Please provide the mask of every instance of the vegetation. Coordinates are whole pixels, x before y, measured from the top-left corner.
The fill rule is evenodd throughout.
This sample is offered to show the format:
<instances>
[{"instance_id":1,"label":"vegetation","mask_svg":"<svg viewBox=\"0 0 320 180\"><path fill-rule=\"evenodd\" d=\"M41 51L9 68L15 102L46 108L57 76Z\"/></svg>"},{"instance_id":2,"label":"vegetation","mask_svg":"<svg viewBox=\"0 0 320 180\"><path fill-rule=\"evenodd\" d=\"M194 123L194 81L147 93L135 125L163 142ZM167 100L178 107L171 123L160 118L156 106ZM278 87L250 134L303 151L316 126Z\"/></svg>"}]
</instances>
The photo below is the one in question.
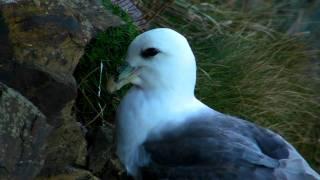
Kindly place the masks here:
<instances>
[{"instance_id":1,"label":"vegetation","mask_svg":"<svg viewBox=\"0 0 320 180\"><path fill-rule=\"evenodd\" d=\"M207 1L177 0L167 5L166 9L161 15L154 18L151 26L158 27L170 27L184 34L190 42L198 61L198 77L196 93L200 99L218 111L244 118L270 128L283 135L289 142L293 143L314 168L320 171L320 115L319 94L316 90L319 85L319 81L309 73L313 64L310 60L312 55L303 40L304 36L296 34L290 36L284 33L291 25L298 12L287 8L294 8L298 3L285 3L280 1L252 10L246 8L241 4L230 5L222 1ZM78 116L89 128L113 122L114 111L124 90L115 95L111 95L106 92L106 80L105 71L109 75L115 73L125 54L128 45L138 32L129 17L118 8L113 6L105 0L105 5L121 16L127 24L120 27L110 29L98 35L88 48L87 52L80 62L76 75L79 85L79 97L77 101ZM140 4L147 13L151 9L157 9L155 4L145 2ZM104 65L104 71L100 74L100 67L101 61ZM97 95L99 87L101 87L101 98Z\"/></svg>"},{"instance_id":2,"label":"vegetation","mask_svg":"<svg viewBox=\"0 0 320 180\"><path fill-rule=\"evenodd\" d=\"M103 1L105 7L112 10L117 15L121 17L121 19L127 23L118 27L110 28L106 31L99 34L90 44L87 48L84 56L80 61L75 73L75 76L78 82L78 96L76 105L78 118L85 126L90 128L101 125L112 125L115 110L123 94L126 90L125 89L113 95L107 92L106 84L107 80L106 78L116 74L123 61L128 46L135 36L139 34L136 26L132 22L130 18L126 13L122 11L120 7L114 6L107 0Z\"/></svg>"}]
</instances>

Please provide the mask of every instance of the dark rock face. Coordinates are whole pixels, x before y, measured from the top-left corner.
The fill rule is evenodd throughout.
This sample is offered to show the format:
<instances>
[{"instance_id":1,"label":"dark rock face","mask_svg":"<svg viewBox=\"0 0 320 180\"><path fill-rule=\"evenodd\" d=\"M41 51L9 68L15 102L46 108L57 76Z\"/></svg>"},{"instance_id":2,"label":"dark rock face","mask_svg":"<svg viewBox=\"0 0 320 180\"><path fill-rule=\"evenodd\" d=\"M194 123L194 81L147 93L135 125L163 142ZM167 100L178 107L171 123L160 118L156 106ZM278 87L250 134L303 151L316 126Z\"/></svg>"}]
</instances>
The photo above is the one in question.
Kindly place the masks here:
<instances>
[{"instance_id":1,"label":"dark rock face","mask_svg":"<svg viewBox=\"0 0 320 180\"><path fill-rule=\"evenodd\" d=\"M6 26L4 19L2 17L1 11L0 13L0 46L0 63L5 60L7 59L11 59L11 58L13 55L12 49L9 40L9 31L7 27Z\"/></svg>"},{"instance_id":2,"label":"dark rock face","mask_svg":"<svg viewBox=\"0 0 320 180\"><path fill-rule=\"evenodd\" d=\"M48 178L46 177L37 177L36 180L99 180L99 178L95 177L92 173L86 170L80 169L74 169L70 168L65 172L59 174L53 177Z\"/></svg>"},{"instance_id":3,"label":"dark rock face","mask_svg":"<svg viewBox=\"0 0 320 180\"><path fill-rule=\"evenodd\" d=\"M87 168L95 175L99 177L103 180L118 179L124 180L129 179L131 180L132 178L128 176L123 167L120 161L117 157L115 153L114 140L114 127L111 125L104 125L97 128L88 133L90 145L88 149L88 157Z\"/></svg>"},{"instance_id":4,"label":"dark rock face","mask_svg":"<svg viewBox=\"0 0 320 180\"><path fill-rule=\"evenodd\" d=\"M91 147L89 148L88 159L88 165L90 170L95 174L100 174L98 175L104 174L106 170L105 167L107 167L107 163L111 163L108 161L112 159L112 153L115 151L112 151L112 147L109 145L113 144L113 129L109 127L99 127L96 131L92 141L93 141Z\"/></svg>"},{"instance_id":5,"label":"dark rock face","mask_svg":"<svg viewBox=\"0 0 320 180\"><path fill-rule=\"evenodd\" d=\"M25 106L21 103L8 105L4 99L0 97L0 129L18 129L18 136L9 140L3 138L12 136L6 131L0 131L0 147L4 147L9 142L7 149L11 148L10 152L0 149L0 173L4 177L28 177L22 179L31 179L36 176L42 166L41 176L54 175L64 171L68 166L82 166L86 164L87 146L84 133L72 112L73 103L77 93L77 86L72 74L79 60L83 54L86 45L96 33L112 26L120 25L122 21L117 17L108 12L101 4L100 0L72 0L68 1L52 0L48 1L30 0L0 0L0 81L19 92L35 106L39 109L39 119L27 114L35 111L21 110L20 116L13 116L13 110L19 110ZM21 132L31 129L35 137L30 140L21 138ZM54 128L47 139L48 127L34 132L34 128L46 126L45 121ZM40 152L43 143L48 146L46 154ZM12 116L12 125L7 124L5 119ZM23 149L23 143L35 144ZM28 163L23 161L32 159Z\"/></svg>"},{"instance_id":6,"label":"dark rock face","mask_svg":"<svg viewBox=\"0 0 320 180\"><path fill-rule=\"evenodd\" d=\"M46 72L33 68L28 65L21 64L11 60L9 61L2 61L2 65L0 68L0 81L5 83L18 90L37 106L49 119L50 124L55 125L53 126L61 125L62 121L58 118L60 111L64 108L65 104L73 100L76 96L76 84L70 75L68 80L66 79L67 82L61 81L56 79Z\"/></svg>"},{"instance_id":7,"label":"dark rock face","mask_svg":"<svg viewBox=\"0 0 320 180\"><path fill-rule=\"evenodd\" d=\"M12 89L0 83L0 142L1 146L0 155L0 179L31 179L40 172L45 158L45 140L52 128L47 124L46 117L29 101L20 94L16 92Z\"/></svg>"}]
</instances>

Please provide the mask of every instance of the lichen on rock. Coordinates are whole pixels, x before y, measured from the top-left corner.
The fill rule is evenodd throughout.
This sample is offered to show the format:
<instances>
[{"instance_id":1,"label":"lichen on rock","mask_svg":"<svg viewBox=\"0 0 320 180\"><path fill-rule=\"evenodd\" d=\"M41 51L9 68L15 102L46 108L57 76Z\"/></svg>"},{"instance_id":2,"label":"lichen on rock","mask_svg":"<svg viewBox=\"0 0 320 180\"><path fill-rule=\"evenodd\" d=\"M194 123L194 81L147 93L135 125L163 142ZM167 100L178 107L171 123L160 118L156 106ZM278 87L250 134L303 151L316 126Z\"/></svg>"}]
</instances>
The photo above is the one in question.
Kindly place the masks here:
<instances>
[{"instance_id":1,"label":"lichen on rock","mask_svg":"<svg viewBox=\"0 0 320 180\"><path fill-rule=\"evenodd\" d=\"M45 155L46 139L51 129L51 127L47 124L45 116L32 103L15 91L1 83L0 84L0 142L1 146L0 157L0 169L4 169L0 173L0 179L31 179L37 175L41 169L44 161Z\"/></svg>"}]
</instances>

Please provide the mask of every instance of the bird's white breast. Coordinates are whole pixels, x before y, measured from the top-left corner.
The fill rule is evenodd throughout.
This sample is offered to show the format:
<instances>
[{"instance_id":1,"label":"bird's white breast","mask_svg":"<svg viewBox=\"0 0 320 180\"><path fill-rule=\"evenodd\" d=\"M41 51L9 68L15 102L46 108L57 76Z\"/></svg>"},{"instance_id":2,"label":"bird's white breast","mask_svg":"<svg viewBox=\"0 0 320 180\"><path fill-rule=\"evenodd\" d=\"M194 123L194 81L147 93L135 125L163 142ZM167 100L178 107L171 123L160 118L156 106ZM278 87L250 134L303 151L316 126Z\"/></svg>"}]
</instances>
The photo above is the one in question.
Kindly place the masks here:
<instances>
[{"instance_id":1,"label":"bird's white breast","mask_svg":"<svg viewBox=\"0 0 320 180\"><path fill-rule=\"evenodd\" d=\"M179 96L172 96L169 94L164 94L152 92L144 91L136 87L133 87L122 100L117 112L117 154L129 173L132 174L136 174L138 167L148 163L149 159L147 155L143 151L143 149L139 149L140 145L146 140L149 133L151 132L156 133L167 125L171 125L178 124L184 121L186 117L191 115L195 112L202 108L206 108L207 107L194 97L189 97L187 102L183 102L182 99L187 99L184 97L179 100Z\"/></svg>"}]
</instances>

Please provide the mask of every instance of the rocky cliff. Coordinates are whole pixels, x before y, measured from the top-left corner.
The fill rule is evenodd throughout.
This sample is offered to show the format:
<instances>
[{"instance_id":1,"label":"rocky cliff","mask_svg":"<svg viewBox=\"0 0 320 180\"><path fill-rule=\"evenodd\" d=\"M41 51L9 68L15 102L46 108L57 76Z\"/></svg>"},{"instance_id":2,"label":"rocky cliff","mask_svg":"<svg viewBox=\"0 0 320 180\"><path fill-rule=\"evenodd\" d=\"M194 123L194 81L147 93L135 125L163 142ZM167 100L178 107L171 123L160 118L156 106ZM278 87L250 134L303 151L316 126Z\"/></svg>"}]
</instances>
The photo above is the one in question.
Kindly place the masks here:
<instances>
[{"instance_id":1,"label":"rocky cliff","mask_svg":"<svg viewBox=\"0 0 320 180\"><path fill-rule=\"evenodd\" d=\"M77 93L77 86L73 74L79 60L83 54L86 46L97 33L113 26L117 26L122 23L120 19L109 12L104 8L99 0L72 0L68 1L54 0L47 1L41 0L0 0L0 148L0 179L34 179L37 175L39 179L57 175L64 177L63 173L69 172L72 176L84 176L92 179L90 173L76 169L86 165L87 145L83 128L76 120L72 110Z\"/></svg>"}]
</instances>

